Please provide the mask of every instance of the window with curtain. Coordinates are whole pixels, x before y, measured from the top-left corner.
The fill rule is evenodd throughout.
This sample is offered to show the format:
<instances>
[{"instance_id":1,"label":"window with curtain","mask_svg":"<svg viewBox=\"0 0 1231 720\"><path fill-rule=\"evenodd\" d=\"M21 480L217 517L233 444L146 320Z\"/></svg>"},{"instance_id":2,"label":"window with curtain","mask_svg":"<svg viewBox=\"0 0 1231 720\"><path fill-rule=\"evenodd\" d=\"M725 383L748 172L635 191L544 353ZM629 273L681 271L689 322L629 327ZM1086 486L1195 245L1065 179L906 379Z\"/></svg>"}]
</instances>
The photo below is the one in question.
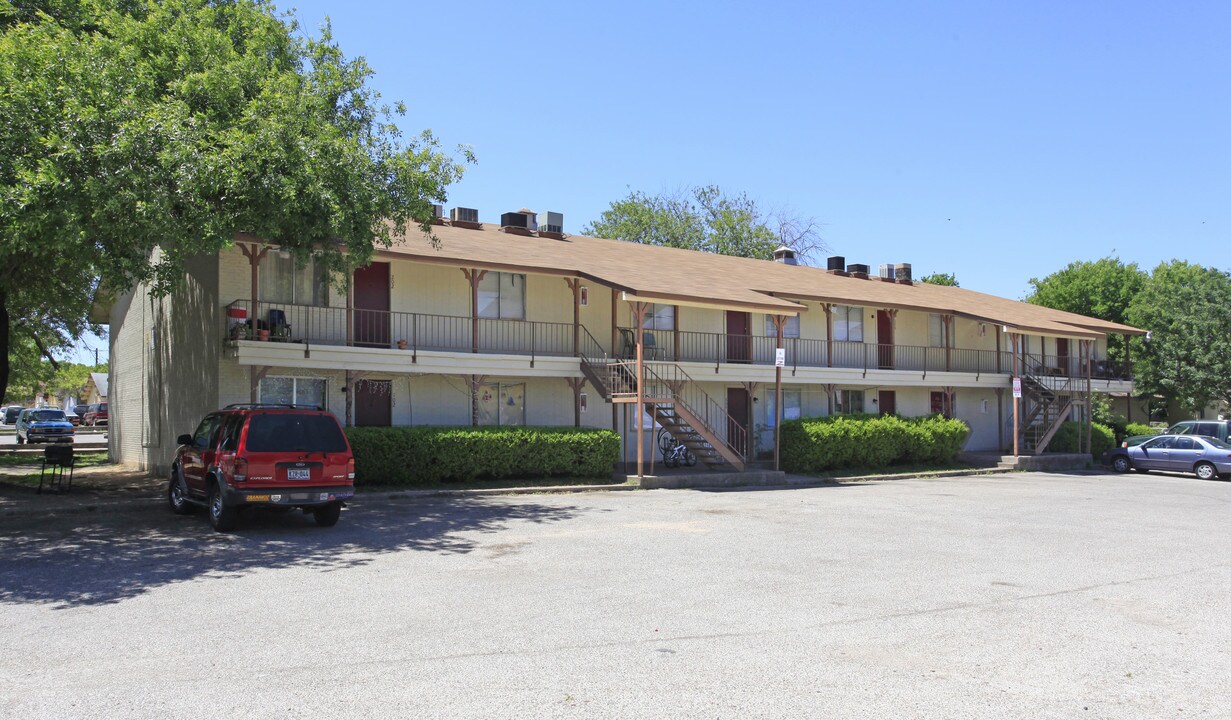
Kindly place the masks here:
<instances>
[{"instance_id":1,"label":"window with curtain","mask_svg":"<svg viewBox=\"0 0 1231 720\"><path fill-rule=\"evenodd\" d=\"M288 254L285 258L278 251L270 250L261 261L259 279L259 300L265 302L304 305L323 306L328 303L328 279L324 269L319 267L313 258L301 267L297 266L294 257Z\"/></svg>"},{"instance_id":2,"label":"window with curtain","mask_svg":"<svg viewBox=\"0 0 1231 720\"><path fill-rule=\"evenodd\" d=\"M783 338L800 338L800 316L789 316L783 327ZM766 337L776 337L776 329L771 315L767 314L765 317L765 333Z\"/></svg>"},{"instance_id":3,"label":"window with curtain","mask_svg":"<svg viewBox=\"0 0 1231 720\"><path fill-rule=\"evenodd\" d=\"M864 412L865 394L863 390L838 390L835 394L835 414L859 414Z\"/></svg>"},{"instance_id":4,"label":"window with curtain","mask_svg":"<svg viewBox=\"0 0 1231 720\"><path fill-rule=\"evenodd\" d=\"M526 425L525 406L525 384L490 383L478 386L478 420L480 425L501 426L522 426Z\"/></svg>"},{"instance_id":5,"label":"window with curtain","mask_svg":"<svg viewBox=\"0 0 1231 720\"><path fill-rule=\"evenodd\" d=\"M945 337L943 320L941 314L929 314L929 347L945 347Z\"/></svg>"},{"instance_id":6,"label":"window with curtain","mask_svg":"<svg viewBox=\"0 0 1231 720\"><path fill-rule=\"evenodd\" d=\"M645 317L643 325L643 329L650 330L660 330L669 331L675 329L675 306L664 304L651 304L650 308Z\"/></svg>"},{"instance_id":7,"label":"window with curtain","mask_svg":"<svg viewBox=\"0 0 1231 720\"><path fill-rule=\"evenodd\" d=\"M862 342L864 338L863 331L863 307L836 305L833 309L833 320L834 340L843 341Z\"/></svg>"},{"instance_id":8,"label":"window with curtain","mask_svg":"<svg viewBox=\"0 0 1231 720\"><path fill-rule=\"evenodd\" d=\"M783 406L783 420L799 419L801 415L802 391L798 389L787 389L782 390ZM775 393L771 391L766 394L767 425L771 428L775 427L777 415L775 405Z\"/></svg>"},{"instance_id":9,"label":"window with curtain","mask_svg":"<svg viewBox=\"0 0 1231 720\"><path fill-rule=\"evenodd\" d=\"M326 407L326 380L322 378L284 376L262 377L258 387L258 402L266 403Z\"/></svg>"},{"instance_id":10,"label":"window with curtain","mask_svg":"<svg viewBox=\"0 0 1231 720\"><path fill-rule=\"evenodd\" d=\"M526 319L525 308L525 297L526 275L520 274L488 271L478 283L478 317L497 319L513 319L522 320Z\"/></svg>"}]
</instances>

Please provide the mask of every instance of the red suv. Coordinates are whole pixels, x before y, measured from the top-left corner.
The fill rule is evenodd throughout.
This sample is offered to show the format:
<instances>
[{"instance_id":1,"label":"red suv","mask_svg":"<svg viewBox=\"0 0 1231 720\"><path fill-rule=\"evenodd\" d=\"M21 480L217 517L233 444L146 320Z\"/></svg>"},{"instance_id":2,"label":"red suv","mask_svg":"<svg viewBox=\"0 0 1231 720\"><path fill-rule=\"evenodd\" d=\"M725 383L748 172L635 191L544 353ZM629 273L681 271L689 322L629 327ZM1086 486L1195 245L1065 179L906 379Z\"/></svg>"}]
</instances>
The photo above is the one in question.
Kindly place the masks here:
<instances>
[{"instance_id":1,"label":"red suv","mask_svg":"<svg viewBox=\"0 0 1231 720\"><path fill-rule=\"evenodd\" d=\"M108 403L104 402L89 405L85 413L81 418L81 425L91 426L104 425L108 424Z\"/></svg>"},{"instance_id":2,"label":"red suv","mask_svg":"<svg viewBox=\"0 0 1231 720\"><path fill-rule=\"evenodd\" d=\"M354 459L346 437L335 416L321 409L286 405L246 404L229 406L204 418L193 435L181 435L168 487L168 502L172 512L190 514L196 505L206 505L212 527L221 532L235 529L240 509L253 506L294 507L313 514L318 525L329 527L337 523L344 501L354 495Z\"/></svg>"}]
</instances>

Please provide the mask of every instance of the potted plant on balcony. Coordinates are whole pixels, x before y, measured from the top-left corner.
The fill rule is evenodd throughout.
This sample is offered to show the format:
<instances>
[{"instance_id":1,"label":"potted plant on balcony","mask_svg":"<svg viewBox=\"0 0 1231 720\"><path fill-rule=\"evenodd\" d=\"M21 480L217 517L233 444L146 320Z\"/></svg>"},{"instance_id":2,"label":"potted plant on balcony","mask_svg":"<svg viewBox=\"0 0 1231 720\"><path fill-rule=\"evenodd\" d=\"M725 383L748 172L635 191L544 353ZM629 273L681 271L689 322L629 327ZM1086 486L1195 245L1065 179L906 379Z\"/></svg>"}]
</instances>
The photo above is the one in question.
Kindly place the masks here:
<instances>
[{"instance_id":1,"label":"potted plant on balcony","mask_svg":"<svg viewBox=\"0 0 1231 720\"><path fill-rule=\"evenodd\" d=\"M270 330L268 329L262 328L257 330L257 339L260 341L269 341L270 337Z\"/></svg>"},{"instance_id":2,"label":"potted plant on balcony","mask_svg":"<svg viewBox=\"0 0 1231 720\"><path fill-rule=\"evenodd\" d=\"M397 345L398 349L403 350L408 349L408 344L407 340L403 339L397 340Z\"/></svg>"}]
</instances>

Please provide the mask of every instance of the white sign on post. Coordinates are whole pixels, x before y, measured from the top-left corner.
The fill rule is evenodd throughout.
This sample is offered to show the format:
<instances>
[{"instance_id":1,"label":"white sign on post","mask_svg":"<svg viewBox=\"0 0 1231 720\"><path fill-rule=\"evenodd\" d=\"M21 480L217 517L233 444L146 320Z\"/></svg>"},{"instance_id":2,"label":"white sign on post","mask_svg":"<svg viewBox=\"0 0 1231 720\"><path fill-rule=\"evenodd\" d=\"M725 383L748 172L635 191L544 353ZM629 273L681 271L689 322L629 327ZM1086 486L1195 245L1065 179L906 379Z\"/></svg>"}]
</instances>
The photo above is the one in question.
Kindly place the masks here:
<instances>
[{"instance_id":1,"label":"white sign on post","mask_svg":"<svg viewBox=\"0 0 1231 720\"><path fill-rule=\"evenodd\" d=\"M785 348L777 348L775 358L775 367L785 367Z\"/></svg>"},{"instance_id":2,"label":"white sign on post","mask_svg":"<svg viewBox=\"0 0 1231 720\"><path fill-rule=\"evenodd\" d=\"M1022 387L1020 378L1013 378L1013 398L1018 399L1022 397Z\"/></svg>"}]
</instances>

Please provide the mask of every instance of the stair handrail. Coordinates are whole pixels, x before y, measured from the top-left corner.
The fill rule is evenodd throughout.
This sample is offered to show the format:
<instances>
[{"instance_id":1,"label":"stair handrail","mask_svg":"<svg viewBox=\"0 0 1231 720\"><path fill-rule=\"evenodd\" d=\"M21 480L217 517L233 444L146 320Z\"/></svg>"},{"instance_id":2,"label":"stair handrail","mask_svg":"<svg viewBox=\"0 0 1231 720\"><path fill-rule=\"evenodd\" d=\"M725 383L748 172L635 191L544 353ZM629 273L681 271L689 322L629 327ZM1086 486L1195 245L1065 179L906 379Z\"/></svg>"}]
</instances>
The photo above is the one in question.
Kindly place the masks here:
<instances>
[{"instance_id":1,"label":"stair handrail","mask_svg":"<svg viewBox=\"0 0 1231 720\"><path fill-rule=\"evenodd\" d=\"M748 430L723 407L708 394L677 364L664 362L645 362L646 385L654 384L656 390L666 392L678 404L695 417L734 454L742 459L748 446ZM670 377L671 382L664 378L664 374Z\"/></svg>"}]
</instances>

